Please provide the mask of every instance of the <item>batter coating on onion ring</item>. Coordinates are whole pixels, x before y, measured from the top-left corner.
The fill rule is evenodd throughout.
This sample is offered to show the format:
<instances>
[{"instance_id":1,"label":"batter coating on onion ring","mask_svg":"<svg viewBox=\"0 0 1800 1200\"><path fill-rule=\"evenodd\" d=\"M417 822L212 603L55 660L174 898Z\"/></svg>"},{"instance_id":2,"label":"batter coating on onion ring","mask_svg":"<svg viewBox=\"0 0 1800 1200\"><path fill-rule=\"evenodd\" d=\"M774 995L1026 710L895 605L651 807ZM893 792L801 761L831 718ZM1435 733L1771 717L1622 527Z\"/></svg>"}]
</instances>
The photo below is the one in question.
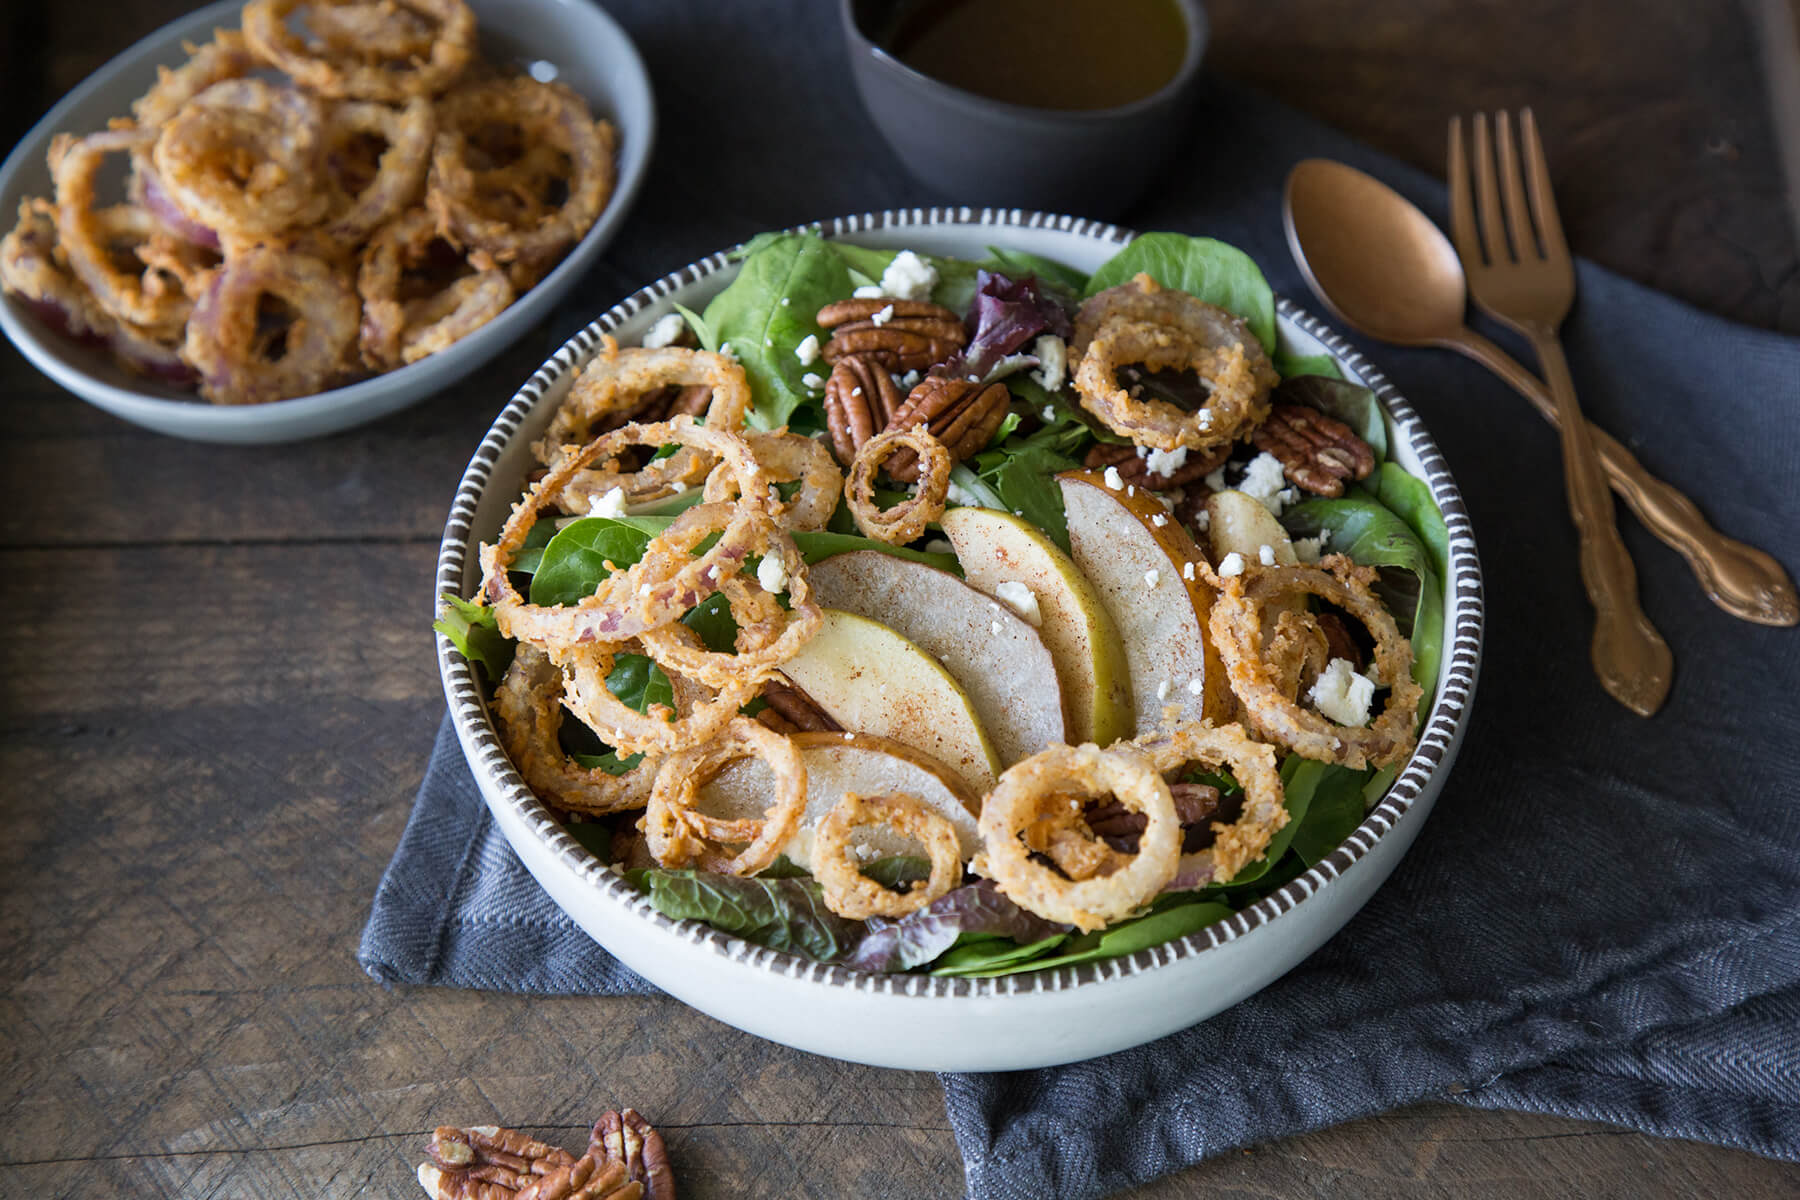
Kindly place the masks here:
<instances>
[{"instance_id":1,"label":"batter coating on onion ring","mask_svg":"<svg viewBox=\"0 0 1800 1200\"><path fill-rule=\"evenodd\" d=\"M766 433L743 431L743 436L774 484L798 484L790 498L782 501L770 500L772 515L785 528L794 532L823 530L835 510L844 487L844 478L829 448L818 440L782 430ZM736 496L736 476L716 468L707 478L703 499L709 502L728 500Z\"/></svg>"},{"instance_id":2,"label":"batter coating on onion ring","mask_svg":"<svg viewBox=\"0 0 1800 1200\"><path fill-rule=\"evenodd\" d=\"M185 355L202 375L201 394L216 404L258 403L320 392L343 378L357 338L360 308L351 283L326 262L274 247L258 245L231 255L196 304L186 332ZM264 296L283 301L294 315L283 331L280 353L276 356L261 325L260 310Z\"/></svg>"},{"instance_id":3,"label":"batter coating on onion ring","mask_svg":"<svg viewBox=\"0 0 1800 1200\"><path fill-rule=\"evenodd\" d=\"M847 502L858 529L866 536L895 545L904 545L922 536L928 526L943 515L947 500L952 458L947 448L921 425L914 428L888 430L862 444L852 462L847 483ZM912 497L885 511L874 500L875 477L883 461L903 448L913 449L918 459L918 476Z\"/></svg>"},{"instance_id":4,"label":"batter coating on onion ring","mask_svg":"<svg viewBox=\"0 0 1800 1200\"><path fill-rule=\"evenodd\" d=\"M532 791L564 810L600 815L642 808L647 802L656 771L656 761L647 757L626 773L616 776L598 767L583 767L571 760L557 740L563 718L563 674L540 647L522 641L517 647L514 660L495 695L493 713L507 755Z\"/></svg>"},{"instance_id":5,"label":"batter coating on onion ring","mask_svg":"<svg viewBox=\"0 0 1800 1200\"><path fill-rule=\"evenodd\" d=\"M1204 885L1229 883L1248 863L1263 856L1273 835L1286 825L1289 819L1275 751L1271 746L1251 739L1238 723L1215 727L1209 722L1184 722L1172 728L1143 735L1135 743L1150 756L1155 770L1165 775L1197 764L1212 772L1224 767L1245 791L1239 818L1230 824L1213 822L1214 843L1194 853L1181 855L1171 890L1190 890Z\"/></svg>"},{"instance_id":6,"label":"batter coating on onion ring","mask_svg":"<svg viewBox=\"0 0 1800 1200\"><path fill-rule=\"evenodd\" d=\"M317 100L300 90L273 85L258 78L225 80L209 87L186 103L158 134L152 156L159 183L185 215L225 238L252 239L315 223L327 213L331 198L320 185L325 113Z\"/></svg>"},{"instance_id":7,"label":"batter coating on onion ring","mask_svg":"<svg viewBox=\"0 0 1800 1200\"><path fill-rule=\"evenodd\" d=\"M622 754L665 754L706 741L716 736L760 688L760 684L732 681L678 715L665 705L651 704L642 714L623 703L606 685L619 653L644 649L640 644L629 642L618 644L597 643L551 646L551 657L563 670L564 704L604 741ZM688 627L674 623L680 635L698 639Z\"/></svg>"},{"instance_id":8,"label":"batter coating on onion ring","mask_svg":"<svg viewBox=\"0 0 1800 1200\"><path fill-rule=\"evenodd\" d=\"M984 802L979 823L984 846L974 868L992 879L1014 903L1042 917L1091 931L1123 918L1149 902L1176 876L1182 835L1171 792L1147 752L1128 742L1103 750L1093 745L1050 747L1008 768ZM1060 809L1103 796L1115 797L1127 810L1147 817L1136 854L1116 869L1077 881L1034 859L1023 837L1039 814L1055 815Z\"/></svg>"},{"instance_id":9,"label":"batter coating on onion ring","mask_svg":"<svg viewBox=\"0 0 1800 1200\"><path fill-rule=\"evenodd\" d=\"M1376 569L1358 566L1345 555L1329 555L1316 566L1251 567L1241 575L1214 581L1218 591L1208 628L1226 666L1231 687L1249 715L1252 729L1261 737L1280 744L1305 757L1359 769L1369 765L1386 766L1406 761L1416 744L1416 726L1423 687L1411 677L1412 649L1383 603L1369 590ZM1297 698L1284 694L1279 665L1267 661L1262 624L1267 605L1316 595L1356 617L1376 640L1371 674L1390 691L1381 713L1370 725L1358 728L1339 724L1301 706Z\"/></svg>"},{"instance_id":10,"label":"batter coating on onion ring","mask_svg":"<svg viewBox=\"0 0 1800 1200\"><path fill-rule=\"evenodd\" d=\"M242 12L243 33L251 48L262 58L321 96L394 102L442 93L461 75L476 49L476 19L464 0L396 0L400 7L438 25L426 56L409 55L390 62L386 53L394 47L384 38L346 47L340 37L310 42L288 26L291 16L310 9L341 6L346 0L251 0Z\"/></svg>"},{"instance_id":11,"label":"batter coating on onion ring","mask_svg":"<svg viewBox=\"0 0 1800 1200\"><path fill-rule=\"evenodd\" d=\"M835 914L860 921L873 916L897 918L916 911L958 886L962 878L961 852L956 832L949 820L913 796L899 792L866 797L847 791L819 822L813 839L812 870L822 887L824 904ZM861 874L861 862L853 854L849 838L857 827L883 823L902 836L913 838L923 846L931 865L930 877L899 892Z\"/></svg>"},{"instance_id":12,"label":"batter coating on onion ring","mask_svg":"<svg viewBox=\"0 0 1800 1200\"><path fill-rule=\"evenodd\" d=\"M739 628L735 640L735 653L710 651L702 643L681 636L689 631L677 621L642 631L639 638L649 654L668 670L711 687L724 688L741 683L752 683L757 689L776 676L778 665L794 657L817 632L822 622L822 609L810 600L804 560L791 540L784 535L770 540L763 557L778 556L788 585L789 606L784 609L756 580L737 575L725 577L719 588L731 605L731 615Z\"/></svg>"},{"instance_id":13,"label":"batter coating on onion ring","mask_svg":"<svg viewBox=\"0 0 1800 1200\"><path fill-rule=\"evenodd\" d=\"M1117 433L1139 444L1170 452L1180 448L1203 451L1226 445L1268 416L1270 390L1280 380L1260 342L1240 318L1183 292L1164 288L1142 273L1131 282L1100 293L1083 304L1070 353L1079 361L1073 376L1084 407ZM1150 371L1192 369L1212 392L1206 404L1193 414L1161 399L1140 399L1117 378L1121 368L1136 363Z\"/></svg>"},{"instance_id":14,"label":"batter coating on onion ring","mask_svg":"<svg viewBox=\"0 0 1800 1200\"><path fill-rule=\"evenodd\" d=\"M752 875L772 865L781 848L797 832L806 807L807 773L801 754L789 739L746 717L734 717L720 738L670 755L659 770L641 826L650 852L661 866L673 868L693 866L734 875ZM775 797L761 820L717 822L695 810L701 788L734 760L753 755L764 760L775 777ZM704 829L727 833L743 847L735 853L707 839Z\"/></svg>"},{"instance_id":15,"label":"batter coating on onion ring","mask_svg":"<svg viewBox=\"0 0 1800 1200\"><path fill-rule=\"evenodd\" d=\"M120 128L77 139L60 133L51 142L50 163L55 183L55 204L58 243L72 273L85 285L98 305L108 314L156 336L178 334L193 305L181 281L160 268L147 266L135 274L115 261L101 212L107 211L94 208L96 177L107 154L137 151L151 144L152 136L136 130Z\"/></svg>"}]
</instances>

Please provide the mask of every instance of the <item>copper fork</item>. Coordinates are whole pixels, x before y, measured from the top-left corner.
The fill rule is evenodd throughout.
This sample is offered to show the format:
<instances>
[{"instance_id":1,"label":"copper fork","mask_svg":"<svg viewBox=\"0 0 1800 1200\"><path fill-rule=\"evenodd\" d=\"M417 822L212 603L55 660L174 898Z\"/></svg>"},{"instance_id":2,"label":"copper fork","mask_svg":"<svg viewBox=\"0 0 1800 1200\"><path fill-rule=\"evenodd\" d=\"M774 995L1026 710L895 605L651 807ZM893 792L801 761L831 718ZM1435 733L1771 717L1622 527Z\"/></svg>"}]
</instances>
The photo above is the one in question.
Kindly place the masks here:
<instances>
[{"instance_id":1,"label":"copper fork","mask_svg":"<svg viewBox=\"0 0 1800 1200\"><path fill-rule=\"evenodd\" d=\"M1461 119L1451 118L1448 150L1453 238L1476 304L1526 337L1534 347L1559 417L1567 496L1579 537L1581 574L1596 616L1590 659L1607 692L1637 714L1649 717L1665 702L1672 678L1672 654L1639 605L1634 567L1617 531L1611 497L1587 422L1581 416L1571 376L1557 333L1572 304L1575 282L1573 262L1561 229L1533 113L1528 107L1520 112L1520 147L1515 147L1509 113L1496 113L1492 144L1486 114L1473 117L1472 155L1465 159Z\"/></svg>"}]
</instances>

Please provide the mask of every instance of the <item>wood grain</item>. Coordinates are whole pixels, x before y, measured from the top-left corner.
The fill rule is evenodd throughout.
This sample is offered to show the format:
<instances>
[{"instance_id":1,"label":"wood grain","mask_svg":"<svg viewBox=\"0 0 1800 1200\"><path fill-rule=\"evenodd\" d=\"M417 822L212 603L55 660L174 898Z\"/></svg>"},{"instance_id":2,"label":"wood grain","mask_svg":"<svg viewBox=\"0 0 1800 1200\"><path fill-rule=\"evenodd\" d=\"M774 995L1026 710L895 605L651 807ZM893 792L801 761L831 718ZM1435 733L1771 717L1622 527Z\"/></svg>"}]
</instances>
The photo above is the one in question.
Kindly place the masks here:
<instances>
[{"instance_id":1,"label":"wood grain","mask_svg":"<svg viewBox=\"0 0 1800 1200\"><path fill-rule=\"evenodd\" d=\"M633 1103L666 1130L685 1196L922 1197L959 1195L962 1171L934 1077L834 1063L758 1041L664 998L545 998L373 985L353 960L369 899L401 830L442 705L425 626L441 515L479 433L546 348L542 333L440 398L355 433L286 448L232 449L180 443L131 429L77 402L0 348L0 607L13 625L0 644L0 805L7 833L0 845L0 1196L240 1197L409 1196L423 1138L436 1123L499 1121L574 1147L602 1107ZM1531 100L1546 123L1573 240L1605 262L1747 321L1796 329L1793 239L1773 227L1769 142L1744 24L1731 8L1596 0L1551 39L1564 8L1542 0L1499 4L1214 0L1214 63L1429 169L1438 165L1444 114ZM1611 1127L1433 1103L1222 1157L1141 1190L1142 1197L1793 1195L1795 1168L1719 1147L1650 1138ZM107 57L187 7L178 0L129 0L101 5L8 5L0 16L1 130L14 134Z\"/></svg>"}]
</instances>

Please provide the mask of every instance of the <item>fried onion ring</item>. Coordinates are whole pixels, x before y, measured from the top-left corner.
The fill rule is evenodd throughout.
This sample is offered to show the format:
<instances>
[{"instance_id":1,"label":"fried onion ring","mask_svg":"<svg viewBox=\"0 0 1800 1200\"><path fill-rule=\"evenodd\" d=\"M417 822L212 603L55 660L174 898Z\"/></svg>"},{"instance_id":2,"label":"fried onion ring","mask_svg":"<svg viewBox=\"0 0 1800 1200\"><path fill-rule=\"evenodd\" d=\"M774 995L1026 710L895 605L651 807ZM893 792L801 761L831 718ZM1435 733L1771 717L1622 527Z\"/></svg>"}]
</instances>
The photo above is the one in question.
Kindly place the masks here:
<instances>
[{"instance_id":1,"label":"fried onion ring","mask_svg":"<svg viewBox=\"0 0 1800 1200\"><path fill-rule=\"evenodd\" d=\"M742 434L774 484L794 483L799 485L790 499L778 502L771 497L772 514L785 529L798 532L823 530L837 506L845 481L829 448L813 438L785 432L762 433L746 431ZM708 476L703 498L708 502L729 500L736 496L736 475L717 469Z\"/></svg>"},{"instance_id":2,"label":"fried onion ring","mask_svg":"<svg viewBox=\"0 0 1800 1200\"><path fill-rule=\"evenodd\" d=\"M378 138L383 144L373 175L367 183L338 197L337 208L317 235L341 250L351 250L369 240L370 236L421 198L437 125L431 101L419 96L399 110L376 102L341 101L327 114L324 139L326 164L349 155L349 144L357 138Z\"/></svg>"},{"instance_id":3,"label":"fried onion ring","mask_svg":"<svg viewBox=\"0 0 1800 1200\"><path fill-rule=\"evenodd\" d=\"M551 647L551 656L564 671L564 704L605 742L623 754L662 755L713 738L756 693L760 685L735 681L693 704L687 712L678 714L665 705L653 704L642 714L623 703L605 684L619 654L636 643L593 643L572 646L562 645ZM690 629L677 625L684 635L697 638Z\"/></svg>"},{"instance_id":4,"label":"fried onion ring","mask_svg":"<svg viewBox=\"0 0 1800 1200\"><path fill-rule=\"evenodd\" d=\"M326 262L259 244L230 257L195 306L186 334L186 356L202 376L201 395L217 404L257 403L315 393L333 385L342 375L357 336L360 307L353 287ZM263 325L263 302L267 297L284 303L290 315L277 348Z\"/></svg>"},{"instance_id":5,"label":"fried onion ring","mask_svg":"<svg viewBox=\"0 0 1800 1200\"><path fill-rule=\"evenodd\" d=\"M446 347L494 319L516 296L506 274L496 268L459 276L431 295L405 300L401 295L410 270L434 263L434 250L441 248L454 255L438 235L433 218L424 208L415 208L382 228L365 249L357 278L357 288L364 304L359 340L362 360L375 369L388 369L417 360Z\"/></svg>"},{"instance_id":6,"label":"fried onion ring","mask_svg":"<svg viewBox=\"0 0 1800 1200\"><path fill-rule=\"evenodd\" d=\"M447 90L460 76L476 49L476 19L464 0L396 0L409 15L436 24L425 54L418 54L418 21L410 20L394 35L360 39L349 45L342 35L346 21L324 21L320 38L310 40L288 26L296 12L308 17L313 10L344 6L344 0L251 0L242 12L243 33L253 51L305 87L325 97L401 102L415 96L435 96ZM392 54L397 48L408 51L403 55Z\"/></svg>"},{"instance_id":7,"label":"fried onion ring","mask_svg":"<svg viewBox=\"0 0 1800 1200\"><path fill-rule=\"evenodd\" d=\"M193 305L180 279L165 270L131 259L140 269L122 265L114 254L109 223L94 206L96 175L107 154L128 153L146 145L150 136L127 128L76 138L60 133L52 142L50 157L55 184L58 243L70 269L105 312L155 335L175 335L187 319Z\"/></svg>"},{"instance_id":8,"label":"fried onion ring","mask_svg":"<svg viewBox=\"0 0 1800 1200\"><path fill-rule=\"evenodd\" d=\"M113 317L100 308L87 288L57 262L55 251L57 244L56 207L44 199L28 198L20 202L17 225L0 241L0 288L24 301L43 321L70 338L103 345L117 325Z\"/></svg>"},{"instance_id":9,"label":"fried onion ring","mask_svg":"<svg viewBox=\"0 0 1800 1200\"><path fill-rule=\"evenodd\" d=\"M220 29L215 31L212 41L197 48L185 44L190 59L178 68L157 67L158 82L145 94L132 104L135 124L142 130L155 131L171 119L190 100L216 83L249 75L259 65L244 36L239 31Z\"/></svg>"},{"instance_id":10,"label":"fried onion ring","mask_svg":"<svg viewBox=\"0 0 1800 1200\"><path fill-rule=\"evenodd\" d=\"M1250 862L1263 856L1273 835L1286 825L1290 817L1285 807L1283 787L1273 746L1252 740L1240 724L1214 726L1209 722L1185 722L1170 729L1143 735L1135 743L1149 755L1156 771L1166 774L1198 763L1209 771L1225 766L1245 792L1240 815L1232 824L1213 822L1214 843L1194 853L1182 855L1168 890L1184 890L1229 882Z\"/></svg>"},{"instance_id":11,"label":"fried onion ring","mask_svg":"<svg viewBox=\"0 0 1800 1200\"><path fill-rule=\"evenodd\" d=\"M543 650L529 643L519 643L511 666L495 694L493 710L501 740L511 761L533 791L561 809L599 815L642 808L647 802L656 771L655 761L648 757L623 775L613 775L599 768L582 767L570 759L557 740L562 721L563 675Z\"/></svg>"},{"instance_id":12,"label":"fried onion ring","mask_svg":"<svg viewBox=\"0 0 1800 1200\"><path fill-rule=\"evenodd\" d=\"M643 631L639 636L648 653L668 670L718 689L739 681L753 683L757 689L776 676L776 667L790 659L814 636L822 622L822 610L810 599L805 564L792 539L781 533L771 537L763 556L779 555L787 579L790 605L786 610L755 580L740 575L724 578L719 589L731 604L731 613L739 628L735 641L735 653L714 652L680 635L689 632L679 621Z\"/></svg>"},{"instance_id":13,"label":"fried onion ring","mask_svg":"<svg viewBox=\"0 0 1800 1200\"><path fill-rule=\"evenodd\" d=\"M1142 273L1130 283L1104 291L1083 304L1071 352L1079 361L1073 377L1084 407L1116 433L1132 438L1136 443L1169 452L1181 447L1203 451L1227 444L1268 415L1270 389L1280 380L1257 338L1240 318L1180 291L1162 288ZM1191 414L1163 400L1139 398L1117 378L1120 368L1136 363L1151 371L1192 369L1211 391L1208 402Z\"/></svg>"},{"instance_id":14,"label":"fried onion ring","mask_svg":"<svg viewBox=\"0 0 1800 1200\"><path fill-rule=\"evenodd\" d=\"M586 234L604 207L614 187L614 131L610 122L594 120L581 98L565 86L518 77L491 80L452 92L438 106L439 125L428 186L428 200L443 230L461 244L488 252L500 263L536 262L554 255ZM503 115L518 126L524 144L540 152L550 147L568 156L566 195L552 208L542 195L527 197L533 202L522 218L484 203L482 181L471 159L471 137Z\"/></svg>"},{"instance_id":15,"label":"fried onion ring","mask_svg":"<svg viewBox=\"0 0 1800 1200\"><path fill-rule=\"evenodd\" d=\"M193 98L160 130L152 156L160 185L186 216L225 237L256 238L311 224L325 215L330 198L319 182L323 139L323 110L316 100L304 92L253 78L217 82Z\"/></svg>"},{"instance_id":16,"label":"fried onion ring","mask_svg":"<svg viewBox=\"0 0 1800 1200\"><path fill-rule=\"evenodd\" d=\"M984 848L975 868L991 878L1013 902L1040 916L1091 932L1126 916L1153 899L1176 874L1182 833L1170 790L1146 753L1129 743L1102 750L1091 744L1076 747L1054 745L1006 769L984 803L979 821ZM1039 813L1070 802L1070 796L1115 797L1125 809L1147 817L1135 857L1116 869L1077 882L1034 860L1022 836Z\"/></svg>"},{"instance_id":17,"label":"fried onion ring","mask_svg":"<svg viewBox=\"0 0 1800 1200\"><path fill-rule=\"evenodd\" d=\"M789 739L748 718L734 717L718 739L670 755L658 772L642 825L650 852L661 866L676 868L697 864L702 869L737 875L752 875L768 867L798 828L806 807L807 772L799 751ZM731 821L726 827L746 839L737 854L708 842L700 828L717 827L695 809L701 788L731 762L752 755L762 758L775 776L775 797L760 822L748 822L752 829Z\"/></svg>"},{"instance_id":18,"label":"fried onion ring","mask_svg":"<svg viewBox=\"0 0 1800 1200\"><path fill-rule=\"evenodd\" d=\"M1307 758L1357 768L1398 764L1410 756L1416 742L1417 711L1424 692L1411 675L1412 651L1386 607L1370 590L1376 569L1359 567L1344 555L1330 555L1316 567L1301 565L1246 569L1244 574L1216 582L1218 590L1208 628L1225 664L1232 690L1243 704L1258 736L1278 743ZM1358 618L1376 640L1371 674L1390 691L1382 712L1370 725L1359 728L1335 724L1284 693L1278 665L1267 662L1262 621L1266 607L1311 594L1326 600Z\"/></svg>"},{"instance_id":19,"label":"fried onion ring","mask_svg":"<svg viewBox=\"0 0 1800 1200\"><path fill-rule=\"evenodd\" d=\"M822 887L824 904L833 912L850 919L862 920L874 916L897 918L916 911L960 884L962 876L961 852L955 829L948 819L905 792L864 797L847 791L820 821L815 832L812 855L813 871ZM857 827L880 823L922 844L932 865L929 878L902 891L894 891L863 875L850 845L850 836Z\"/></svg>"},{"instance_id":20,"label":"fried onion ring","mask_svg":"<svg viewBox=\"0 0 1800 1200\"><path fill-rule=\"evenodd\" d=\"M866 536L898 546L921 537L930 523L942 517L947 499L952 459L948 449L922 426L884 431L859 447L850 469L847 485L847 501L856 526ZM918 477L912 497L883 511L874 500L874 480L883 461L904 447L914 451L918 459Z\"/></svg>"}]
</instances>

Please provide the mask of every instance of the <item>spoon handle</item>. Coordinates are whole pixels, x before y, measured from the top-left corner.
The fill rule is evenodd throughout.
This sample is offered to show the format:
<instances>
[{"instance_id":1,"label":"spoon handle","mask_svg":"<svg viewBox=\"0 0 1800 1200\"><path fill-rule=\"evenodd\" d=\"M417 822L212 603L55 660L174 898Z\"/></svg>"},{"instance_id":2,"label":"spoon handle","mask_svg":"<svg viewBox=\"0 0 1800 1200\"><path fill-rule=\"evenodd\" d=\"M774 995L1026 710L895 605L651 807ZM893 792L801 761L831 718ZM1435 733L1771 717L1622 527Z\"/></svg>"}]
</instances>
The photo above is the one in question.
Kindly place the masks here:
<instances>
[{"instance_id":1,"label":"spoon handle","mask_svg":"<svg viewBox=\"0 0 1800 1200\"><path fill-rule=\"evenodd\" d=\"M1710 525L1692 500L1680 490L1650 474L1623 445L1589 421L1592 442L1611 485L1652 533L1684 556L1709 598L1726 612L1745 621L1774 626L1792 626L1800 622L1800 598L1782 566L1768 553L1722 534ZM1546 420L1560 428L1556 410L1545 384L1497 345L1473 330L1464 329L1443 344L1482 364L1525 397Z\"/></svg>"}]
</instances>

